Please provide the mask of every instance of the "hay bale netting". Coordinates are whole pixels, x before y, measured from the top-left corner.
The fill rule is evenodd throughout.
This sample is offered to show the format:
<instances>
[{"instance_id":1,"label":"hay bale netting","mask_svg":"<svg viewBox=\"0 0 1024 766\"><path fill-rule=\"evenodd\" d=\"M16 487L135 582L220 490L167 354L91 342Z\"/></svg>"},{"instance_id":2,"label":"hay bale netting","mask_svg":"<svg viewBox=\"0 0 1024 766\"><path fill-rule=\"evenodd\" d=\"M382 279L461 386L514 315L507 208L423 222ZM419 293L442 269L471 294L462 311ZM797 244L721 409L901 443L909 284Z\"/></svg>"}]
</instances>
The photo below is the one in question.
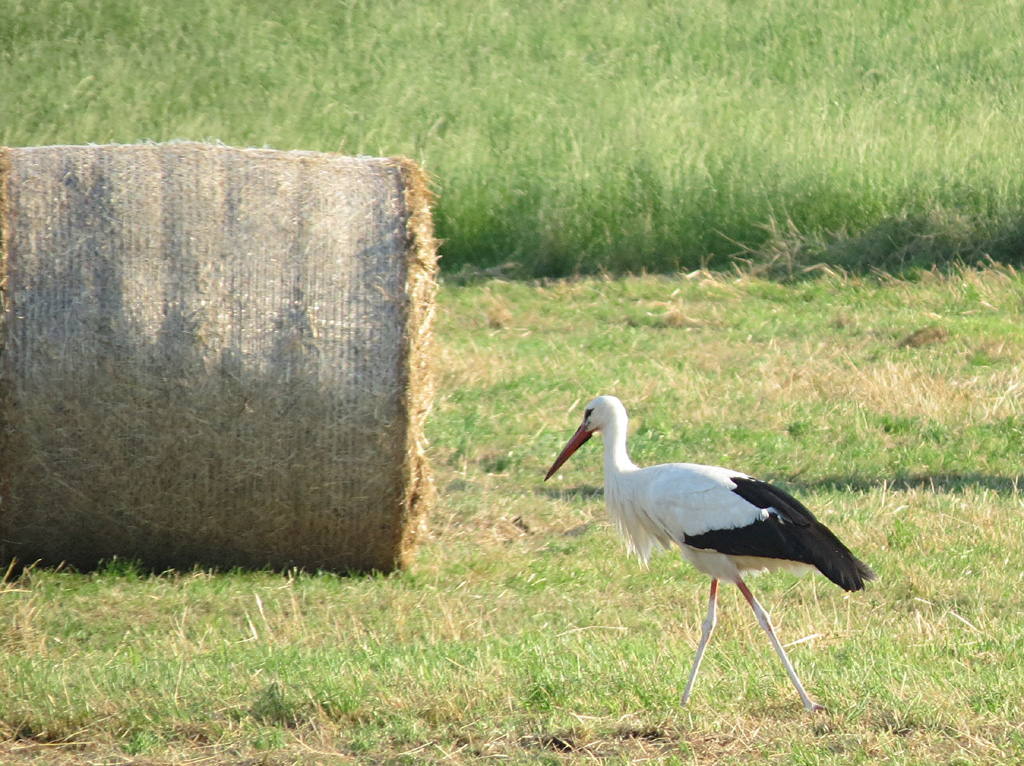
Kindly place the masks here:
<instances>
[{"instance_id":1,"label":"hay bale netting","mask_svg":"<svg viewBox=\"0 0 1024 766\"><path fill-rule=\"evenodd\" d=\"M436 253L424 176L412 161L174 143L125 146L59 146L0 149L0 248L4 272L0 417L4 418L0 460L0 554L4 561L68 563L85 569L116 555L159 569L194 565L388 571L407 563L433 492L423 448L423 425L432 397L428 360L436 280Z\"/></svg>"}]
</instances>

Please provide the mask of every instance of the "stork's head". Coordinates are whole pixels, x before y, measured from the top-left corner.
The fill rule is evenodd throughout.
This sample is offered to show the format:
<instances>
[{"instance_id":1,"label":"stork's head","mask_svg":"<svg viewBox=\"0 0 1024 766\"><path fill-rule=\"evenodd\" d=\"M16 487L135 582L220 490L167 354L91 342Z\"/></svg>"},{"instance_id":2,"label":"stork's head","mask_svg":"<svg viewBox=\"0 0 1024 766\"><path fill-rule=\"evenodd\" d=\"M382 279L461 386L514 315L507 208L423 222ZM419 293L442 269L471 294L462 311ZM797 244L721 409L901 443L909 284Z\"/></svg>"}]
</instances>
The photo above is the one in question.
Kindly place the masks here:
<instances>
[{"instance_id":1,"label":"stork's head","mask_svg":"<svg viewBox=\"0 0 1024 766\"><path fill-rule=\"evenodd\" d=\"M586 407L582 423L565 446L546 475L545 481L553 475L568 459L577 449L589 440L594 433L624 422L626 418L625 408L619 399L613 396L599 396L590 402Z\"/></svg>"}]
</instances>

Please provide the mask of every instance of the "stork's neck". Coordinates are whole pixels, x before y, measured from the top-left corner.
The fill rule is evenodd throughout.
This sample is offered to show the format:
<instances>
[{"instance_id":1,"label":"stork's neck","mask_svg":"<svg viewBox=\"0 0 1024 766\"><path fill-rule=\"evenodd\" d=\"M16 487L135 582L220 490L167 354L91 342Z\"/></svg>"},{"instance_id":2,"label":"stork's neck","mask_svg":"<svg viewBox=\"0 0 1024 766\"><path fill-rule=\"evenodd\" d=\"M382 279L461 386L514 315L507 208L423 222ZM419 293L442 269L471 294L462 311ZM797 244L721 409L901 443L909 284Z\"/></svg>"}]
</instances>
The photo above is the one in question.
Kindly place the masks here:
<instances>
[{"instance_id":1,"label":"stork's neck","mask_svg":"<svg viewBox=\"0 0 1024 766\"><path fill-rule=\"evenodd\" d=\"M606 485L624 474L631 473L639 469L629 458L626 445L627 437L627 420L623 417L603 428L604 450L604 468Z\"/></svg>"}]
</instances>

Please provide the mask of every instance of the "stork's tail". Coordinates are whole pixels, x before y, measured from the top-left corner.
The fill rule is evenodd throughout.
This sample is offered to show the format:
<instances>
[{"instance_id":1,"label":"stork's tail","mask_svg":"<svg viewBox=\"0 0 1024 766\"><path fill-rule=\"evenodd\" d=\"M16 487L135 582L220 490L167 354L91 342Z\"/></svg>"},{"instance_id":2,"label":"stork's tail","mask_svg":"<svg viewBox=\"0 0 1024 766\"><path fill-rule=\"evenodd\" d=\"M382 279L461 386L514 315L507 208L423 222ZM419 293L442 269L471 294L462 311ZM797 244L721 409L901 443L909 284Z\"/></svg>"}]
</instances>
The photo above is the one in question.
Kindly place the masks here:
<instances>
[{"instance_id":1,"label":"stork's tail","mask_svg":"<svg viewBox=\"0 0 1024 766\"><path fill-rule=\"evenodd\" d=\"M878 576L869 566L858 558L826 527L816 522L808 531L810 536L816 539L813 548L817 553L823 549L829 552L823 556L815 556L814 565L823 575L839 586L848 591L864 590L865 582L877 580Z\"/></svg>"}]
</instances>

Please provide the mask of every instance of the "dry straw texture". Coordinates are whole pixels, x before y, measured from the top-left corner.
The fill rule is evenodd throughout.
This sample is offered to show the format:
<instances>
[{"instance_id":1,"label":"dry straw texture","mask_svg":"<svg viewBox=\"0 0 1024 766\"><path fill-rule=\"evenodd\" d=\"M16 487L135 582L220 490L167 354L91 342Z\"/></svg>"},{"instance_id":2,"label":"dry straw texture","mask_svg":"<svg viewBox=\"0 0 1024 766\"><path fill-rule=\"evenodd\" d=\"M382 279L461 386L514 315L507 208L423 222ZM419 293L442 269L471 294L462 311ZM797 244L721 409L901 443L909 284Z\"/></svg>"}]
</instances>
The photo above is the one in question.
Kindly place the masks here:
<instances>
[{"instance_id":1,"label":"dry straw texture","mask_svg":"<svg viewBox=\"0 0 1024 766\"><path fill-rule=\"evenodd\" d=\"M4 274L2 348L2 556L5 561L68 563L87 568L114 555L141 560L150 567L242 566L385 571L407 564L434 490L423 446L423 426L433 395L429 363L436 276L436 254L425 177L412 161L174 143L125 146L56 146L0 150L0 245Z\"/></svg>"}]
</instances>

